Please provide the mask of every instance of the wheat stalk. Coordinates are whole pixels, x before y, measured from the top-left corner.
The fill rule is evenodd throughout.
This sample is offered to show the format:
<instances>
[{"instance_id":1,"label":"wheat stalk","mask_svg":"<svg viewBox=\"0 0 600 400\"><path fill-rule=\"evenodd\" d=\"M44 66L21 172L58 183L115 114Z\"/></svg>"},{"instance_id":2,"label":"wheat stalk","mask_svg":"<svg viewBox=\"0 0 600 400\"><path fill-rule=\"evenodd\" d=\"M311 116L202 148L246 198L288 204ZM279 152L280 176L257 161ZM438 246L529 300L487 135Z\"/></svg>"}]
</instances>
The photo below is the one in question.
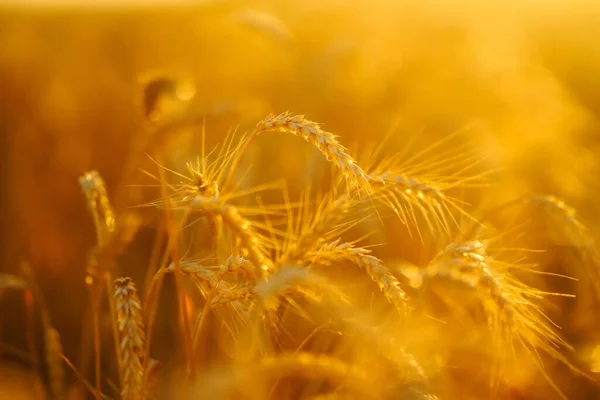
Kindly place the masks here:
<instances>
[{"instance_id":1,"label":"wheat stalk","mask_svg":"<svg viewBox=\"0 0 600 400\"><path fill-rule=\"evenodd\" d=\"M93 338L95 366L95 382L98 397L101 390L101 351L99 326L102 291L106 288L109 301L109 306L111 314L117 313L113 300L111 267L115 257L119 250L132 240L140 225L140 219L129 215L120 220L118 227L114 211L110 202L104 181L98 172L94 170L84 174L79 179L80 186L88 202L88 207L92 215L96 232L97 245L91 253L88 261L86 282L91 290L90 300L92 311ZM113 339L115 348L115 352L119 366L122 365L118 336L118 331L114 319L111 319ZM122 380L121 370L118 377Z\"/></svg>"},{"instance_id":2,"label":"wheat stalk","mask_svg":"<svg viewBox=\"0 0 600 400\"><path fill-rule=\"evenodd\" d=\"M50 390L54 399L58 400L64 398L65 394L64 382L65 376L62 361L62 354L63 352L59 334L57 330L51 327L45 328L45 335L46 361L48 368L49 374Z\"/></svg>"},{"instance_id":3,"label":"wheat stalk","mask_svg":"<svg viewBox=\"0 0 600 400\"><path fill-rule=\"evenodd\" d=\"M123 400L139 400L143 398L142 391L142 382L144 374L142 361L144 350L144 332L141 314L141 306L135 285L131 279L126 277L116 279L114 283L115 287L114 296L116 303L118 326L120 337L121 360L122 364L121 368L123 372L123 379L121 391L121 396Z\"/></svg>"},{"instance_id":4,"label":"wheat stalk","mask_svg":"<svg viewBox=\"0 0 600 400\"><path fill-rule=\"evenodd\" d=\"M44 343L45 357L48 370L50 391L52 398L56 400L63 398L65 393L64 388L64 372L62 362L62 347L58 331L52 326L50 314L48 310L43 292L37 283L33 269L28 262L24 261L20 264L22 273L25 277L25 282L21 282L17 279L12 278L13 283L17 282L21 284L25 283L31 292L39 308L44 336ZM29 333L33 335L34 331Z\"/></svg>"}]
</instances>

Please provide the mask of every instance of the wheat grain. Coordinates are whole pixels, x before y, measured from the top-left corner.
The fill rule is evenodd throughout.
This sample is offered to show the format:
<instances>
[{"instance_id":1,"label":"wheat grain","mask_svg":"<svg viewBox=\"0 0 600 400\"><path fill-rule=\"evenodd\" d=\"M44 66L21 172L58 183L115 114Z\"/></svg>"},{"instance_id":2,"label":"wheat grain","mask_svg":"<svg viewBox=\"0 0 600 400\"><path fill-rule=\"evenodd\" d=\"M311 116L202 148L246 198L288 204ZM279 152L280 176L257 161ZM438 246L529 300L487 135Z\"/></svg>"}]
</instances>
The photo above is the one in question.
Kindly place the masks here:
<instances>
[{"instance_id":1,"label":"wheat grain","mask_svg":"<svg viewBox=\"0 0 600 400\"><path fill-rule=\"evenodd\" d=\"M239 256L232 256L234 255L228 257L225 263L220 268L219 273L220 279L228 275L240 273L247 277L255 276L255 270L253 264L248 260L243 257Z\"/></svg>"},{"instance_id":2,"label":"wheat grain","mask_svg":"<svg viewBox=\"0 0 600 400\"><path fill-rule=\"evenodd\" d=\"M141 314L141 306L135 285L130 278L119 278L114 281L115 287L114 297L116 301L118 324L120 336L121 362L122 362L123 379L121 391L121 396L123 400L139 400L143 398L142 391L142 382L144 374L142 360L144 356L144 332Z\"/></svg>"}]
</instances>

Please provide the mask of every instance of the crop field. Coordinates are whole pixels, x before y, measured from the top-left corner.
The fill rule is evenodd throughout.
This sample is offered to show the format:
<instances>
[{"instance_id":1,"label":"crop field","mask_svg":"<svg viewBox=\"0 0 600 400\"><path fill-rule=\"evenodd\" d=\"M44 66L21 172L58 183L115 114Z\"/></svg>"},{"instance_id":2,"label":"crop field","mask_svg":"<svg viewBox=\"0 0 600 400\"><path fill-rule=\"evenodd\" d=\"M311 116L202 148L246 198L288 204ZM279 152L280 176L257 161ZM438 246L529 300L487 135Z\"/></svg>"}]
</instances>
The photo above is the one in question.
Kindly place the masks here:
<instances>
[{"instance_id":1,"label":"crop field","mask_svg":"<svg viewBox=\"0 0 600 400\"><path fill-rule=\"evenodd\" d=\"M600 2L546 0L309 0L59 1L25 0L0 3L0 400L235 400L290 399L505 400L600 399L600 90Z\"/></svg>"}]
</instances>

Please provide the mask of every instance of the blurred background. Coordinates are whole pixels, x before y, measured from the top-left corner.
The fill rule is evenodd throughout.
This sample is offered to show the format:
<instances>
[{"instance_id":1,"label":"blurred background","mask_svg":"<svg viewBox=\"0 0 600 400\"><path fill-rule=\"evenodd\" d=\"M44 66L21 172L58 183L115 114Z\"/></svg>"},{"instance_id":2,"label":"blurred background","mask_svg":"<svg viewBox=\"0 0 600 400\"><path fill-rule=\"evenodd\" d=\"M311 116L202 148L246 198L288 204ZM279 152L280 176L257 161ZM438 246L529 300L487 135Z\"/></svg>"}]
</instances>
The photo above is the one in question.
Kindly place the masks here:
<instances>
[{"instance_id":1,"label":"blurred background","mask_svg":"<svg viewBox=\"0 0 600 400\"><path fill-rule=\"evenodd\" d=\"M594 1L324 0L93 1L86 2L26 0L0 3L0 75L1 271L17 274L20 260L31 262L69 358L77 359L85 290L85 262L96 235L76 178L88 170L97 169L105 180L117 211L146 202L148 193L128 185L150 182L136 168L154 168L145 154L157 147L165 148L167 165L179 170L200 151L200 125L205 122L208 149L221 142L229 131L246 132L268 114L290 110L322 123L352 150L377 144L390 131L389 150L418 149L467 126L470 146L481 155L483 168L495 171L493 189L472 195L475 205L509 200L527 192L551 193L570 201L591 226L598 226L600 139L600 2ZM261 173L260 181L294 176L291 192L297 192L327 167L319 155L293 138L275 135L260 139L252 154L252 171ZM23 306L19 297L6 292L0 305L3 346L25 349ZM147 261L154 231L143 228L118 266L127 274L143 277L139 267ZM561 324L587 330L589 337L599 336L600 325L591 323L589 314L583 319L561 318ZM194 116L193 122L162 132L160 127L182 114ZM152 90L146 84L165 78Z\"/></svg>"}]
</instances>

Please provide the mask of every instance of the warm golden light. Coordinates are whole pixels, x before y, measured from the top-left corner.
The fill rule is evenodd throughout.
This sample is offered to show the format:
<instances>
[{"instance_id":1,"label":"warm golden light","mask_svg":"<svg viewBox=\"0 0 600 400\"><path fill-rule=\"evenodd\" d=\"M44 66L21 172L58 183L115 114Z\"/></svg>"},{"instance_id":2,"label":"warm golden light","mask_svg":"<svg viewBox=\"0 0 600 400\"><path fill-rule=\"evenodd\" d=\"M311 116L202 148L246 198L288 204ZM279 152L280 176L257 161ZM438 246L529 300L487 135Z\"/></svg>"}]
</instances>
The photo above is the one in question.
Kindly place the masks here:
<instances>
[{"instance_id":1,"label":"warm golden light","mask_svg":"<svg viewBox=\"0 0 600 400\"><path fill-rule=\"evenodd\" d=\"M600 346L600 276L598 179L600 158L600 1L338 0L207 0L149 1L7 0L0 2L0 137L1 163L0 399L421 399L425 400L540 399L591 399L599 396Z\"/></svg>"}]
</instances>

